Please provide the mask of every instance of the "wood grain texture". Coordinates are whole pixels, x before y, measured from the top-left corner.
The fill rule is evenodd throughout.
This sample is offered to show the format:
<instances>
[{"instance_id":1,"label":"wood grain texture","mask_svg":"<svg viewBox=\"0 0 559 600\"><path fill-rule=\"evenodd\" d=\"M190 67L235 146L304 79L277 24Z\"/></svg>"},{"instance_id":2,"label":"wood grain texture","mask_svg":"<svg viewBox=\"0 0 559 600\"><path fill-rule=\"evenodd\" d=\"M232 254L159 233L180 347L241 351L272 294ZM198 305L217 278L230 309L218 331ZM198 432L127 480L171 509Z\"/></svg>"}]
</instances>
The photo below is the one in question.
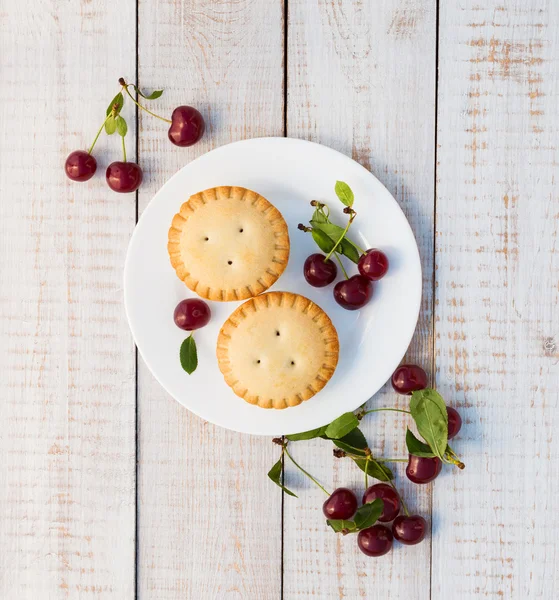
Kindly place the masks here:
<instances>
[{"instance_id":1,"label":"wood grain texture","mask_svg":"<svg viewBox=\"0 0 559 600\"><path fill-rule=\"evenodd\" d=\"M135 394L133 346L122 308L122 266L135 215L134 200L111 193L104 182L104 168L119 152L116 140L98 145L98 177L86 184L72 183L64 175L63 164L69 151L88 147L104 118L106 106L118 89L116 68L134 70L134 28L121 28L120 21L134 23L134 1L114 3L100 0L95 2L2 2L0 28L0 222L0 377L2 384L0 443L0 598L7 600L47 598L110 598L125 600L134 599L135 489Z\"/></svg>"},{"instance_id":2,"label":"wood grain texture","mask_svg":"<svg viewBox=\"0 0 559 600\"><path fill-rule=\"evenodd\" d=\"M436 483L433 508L436 534L433 538L433 598L559 598L559 525L555 505L559 492L557 475L559 415L558 322L557 318L559 265L557 243L559 197L557 193L559 117L559 4L545 0L469 3L454 1L441 3L437 215L437 293L436 347L438 388L460 409L466 422L456 447L468 459L464 473L443 475Z\"/></svg>"},{"instance_id":3,"label":"wood grain texture","mask_svg":"<svg viewBox=\"0 0 559 600\"><path fill-rule=\"evenodd\" d=\"M436 16L434 0L412 1L389 0L357 3L347 0L308 2L301 0L290 0L289 5L288 52L288 135L320 142L346 153L371 170L392 192L406 213L418 240L424 273L423 300L420 320L408 357L431 369L433 345L432 328L434 181L435 79ZM411 548L395 547L395 551L379 560L367 558L358 551L355 537L339 538L326 528L321 508L325 497L319 489L311 489L288 465L287 482L291 486L304 491L298 500L285 497L284 600L314 597L322 599L347 598L413 598L419 600L429 598L430 542ZM362 495L364 484L361 472L352 464L334 459L330 454L331 443L299 441L292 451L329 489L347 485ZM405 420L391 414L366 417L362 427L377 455L405 456ZM397 469L397 483L412 509L429 517L430 489L408 487L401 464ZM371 406L405 406L406 402L385 387L371 402ZM332 173L333 181L344 176ZM340 398L340 413L345 410Z\"/></svg>"},{"instance_id":4,"label":"wood grain texture","mask_svg":"<svg viewBox=\"0 0 559 600\"><path fill-rule=\"evenodd\" d=\"M266 483L266 473L275 461L279 450L266 438L242 436L201 421L164 393L140 361L139 368L139 540L140 544L138 592L141 598L176 599L252 598L278 600L281 583L281 492ZM205 138L191 149L179 149L168 142L165 124L149 117L141 118L140 159L146 170L146 181L140 192L140 210L146 206L154 192L177 170L198 155L223 144L245 138L283 134L283 33L282 8L280 0L212 2L208 0L184 2L166 1L141 1L139 16L139 75L141 85L149 88L166 87L166 92L156 105L169 114L176 105L191 104L202 110L208 127ZM177 210L185 198L177 198ZM185 298L192 295L185 287Z\"/></svg>"}]
</instances>

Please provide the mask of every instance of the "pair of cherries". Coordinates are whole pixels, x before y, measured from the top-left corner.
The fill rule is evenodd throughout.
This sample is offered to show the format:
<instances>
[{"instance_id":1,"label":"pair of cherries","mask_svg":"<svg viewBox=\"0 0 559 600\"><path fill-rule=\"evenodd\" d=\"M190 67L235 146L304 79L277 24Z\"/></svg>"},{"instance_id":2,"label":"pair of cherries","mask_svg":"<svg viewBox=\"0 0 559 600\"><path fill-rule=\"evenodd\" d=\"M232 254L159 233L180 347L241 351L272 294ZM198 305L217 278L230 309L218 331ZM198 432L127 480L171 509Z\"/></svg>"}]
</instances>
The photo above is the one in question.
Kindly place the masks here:
<instances>
[{"instance_id":1,"label":"pair of cherries","mask_svg":"<svg viewBox=\"0 0 559 600\"><path fill-rule=\"evenodd\" d=\"M427 373L418 365L409 364L398 367L392 376L391 381L393 387L396 392L403 395L410 395L415 391L425 389L428 385ZM406 471L407 478L417 484L425 484L431 482L440 474L442 467L442 461L437 457L420 457L410 454ZM447 407L448 421L448 438L449 440L455 437L461 429L462 421L460 414L453 407Z\"/></svg>"},{"instance_id":2,"label":"pair of cherries","mask_svg":"<svg viewBox=\"0 0 559 600\"><path fill-rule=\"evenodd\" d=\"M185 147L193 145L202 138L205 128L204 119L198 110L190 106L179 106L173 111L171 120L160 118L171 123L168 132L168 139L176 146ZM106 169L106 180L108 185L113 191L121 193L128 193L136 191L142 183L143 177L143 172L140 166L134 162L127 161L124 153L124 160L111 163ZM91 153L93 145L89 151L79 150L72 152L67 158L65 164L65 172L69 179L79 182L85 182L92 178L97 169L97 161Z\"/></svg>"},{"instance_id":3,"label":"pair of cherries","mask_svg":"<svg viewBox=\"0 0 559 600\"><path fill-rule=\"evenodd\" d=\"M425 519L419 515L399 514L402 507L399 495L393 487L383 482L369 487L363 495L363 504L372 502L378 498L383 499L383 510L378 519L379 523L358 532L358 546L364 554L374 557L382 556L391 550L394 538L404 545L414 545L420 543L425 537L427 526ZM348 520L353 517L357 509L357 499L353 491L347 488L337 488L325 502L323 506L323 513L329 519L339 519ZM392 527L381 524L392 522Z\"/></svg>"},{"instance_id":4,"label":"pair of cherries","mask_svg":"<svg viewBox=\"0 0 559 600\"><path fill-rule=\"evenodd\" d=\"M337 283L334 288L333 297L339 305L348 310L356 310L361 308L371 300L373 290L371 282L380 280L388 270L389 264L388 259L382 251L377 249L370 249L360 256L358 264L359 274L348 278ZM324 254L316 253L309 256L304 263L304 276L307 282L314 287L324 287L335 281L337 274L337 265L330 259L325 260Z\"/></svg>"}]
</instances>

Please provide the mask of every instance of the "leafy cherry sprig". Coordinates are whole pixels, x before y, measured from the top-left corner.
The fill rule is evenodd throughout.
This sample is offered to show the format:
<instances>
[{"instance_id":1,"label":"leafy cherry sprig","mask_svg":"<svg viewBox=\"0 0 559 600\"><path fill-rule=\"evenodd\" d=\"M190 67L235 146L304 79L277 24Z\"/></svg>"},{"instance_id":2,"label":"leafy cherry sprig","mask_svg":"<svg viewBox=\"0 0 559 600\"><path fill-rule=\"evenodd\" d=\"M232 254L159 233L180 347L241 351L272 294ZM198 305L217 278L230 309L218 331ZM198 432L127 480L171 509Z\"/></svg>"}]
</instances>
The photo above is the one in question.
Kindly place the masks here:
<instances>
[{"instance_id":1,"label":"leafy cherry sprig","mask_svg":"<svg viewBox=\"0 0 559 600\"><path fill-rule=\"evenodd\" d=\"M284 454L288 457L299 470L313 481L325 494L329 495L326 489L307 471L296 462L287 449L288 443L319 438L332 441L336 448L332 451L336 458L350 458L364 474L365 489L367 489L369 477L390 484L399 496L404 513L409 517L409 512L403 498L394 485L394 474L386 464L390 462L408 462L408 458L386 458L374 456L364 435L359 426L361 420L369 414L386 411L403 413L411 416L423 441L416 437L408 427L406 434L406 443L409 454L421 457L438 458L463 470L464 464L448 444L448 415L444 401L438 392L430 388L412 392L409 411L400 408L384 407L366 410L362 407L358 412L346 412L329 424L309 431L287 435L282 438L274 438L273 442L282 446L282 454L268 474L269 478L289 495L297 497L295 493L287 488L282 479ZM363 513L353 521L327 521L334 531L345 534L355 532L363 528L360 519L368 515L365 521L370 526L376 521L382 512L382 506L374 521L370 522L378 509L378 504L374 509L365 505Z\"/></svg>"},{"instance_id":2,"label":"leafy cherry sprig","mask_svg":"<svg viewBox=\"0 0 559 600\"><path fill-rule=\"evenodd\" d=\"M341 254L357 264L360 257L365 251L347 237L349 229L357 214L353 208L354 194L348 184L342 181L336 181L335 190L337 196L344 206L343 212L349 215L348 221L345 228L333 223L330 219L330 208L324 203L314 200L310 203L315 209L309 222L310 227L300 223L298 229L311 234L319 249L326 254L325 261L334 256L338 262L347 280L348 277L340 258Z\"/></svg>"}]
</instances>

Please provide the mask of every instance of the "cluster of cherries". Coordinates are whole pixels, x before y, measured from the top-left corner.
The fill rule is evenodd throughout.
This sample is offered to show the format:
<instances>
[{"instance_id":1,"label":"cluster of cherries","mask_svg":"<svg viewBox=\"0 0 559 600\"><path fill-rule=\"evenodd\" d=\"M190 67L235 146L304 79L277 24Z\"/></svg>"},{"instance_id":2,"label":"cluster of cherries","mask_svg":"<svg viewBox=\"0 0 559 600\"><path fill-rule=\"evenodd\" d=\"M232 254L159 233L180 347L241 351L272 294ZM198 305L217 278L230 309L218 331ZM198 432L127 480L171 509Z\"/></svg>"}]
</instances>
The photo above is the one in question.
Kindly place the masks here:
<instances>
[{"instance_id":1,"label":"cluster of cherries","mask_svg":"<svg viewBox=\"0 0 559 600\"><path fill-rule=\"evenodd\" d=\"M339 305L348 310L356 310L361 308L370 301L373 291L372 282L380 280L388 272L389 262L387 256L380 250L374 248L365 251L359 259L358 266L359 273L343 280L336 284L333 292L334 298ZM331 259L320 253L316 253L309 256L304 263L304 277L309 284L314 287L325 287L332 283L337 277L337 266Z\"/></svg>"},{"instance_id":2,"label":"cluster of cherries","mask_svg":"<svg viewBox=\"0 0 559 600\"><path fill-rule=\"evenodd\" d=\"M394 538L401 543L407 545L416 545L424 539L427 527L425 519L419 515L410 515L399 494L393 486L385 483L371 485L365 492L362 500L363 504L371 502L378 498L383 500L383 510L376 524L358 532L358 545L361 551L367 555L375 557L384 555L391 550ZM327 519L351 520L358 507L358 501L353 491L347 488L337 488L329 497L323 505L323 512ZM402 365L394 373L391 380L393 388L400 394L409 395L413 392L427 387L427 376L424 370L416 365ZM441 471L442 463L438 457L429 458L410 455L406 471L407 478L417 484L425 484L434 480ZM448 439L454 438L461 429L462 421L458 411L448 406ZM393 522L390 528L383 524ZM403 508L404 514L399 514Z\"/></svg>"},{"instance_id":3,"label":"cluster of cherries","mask_svg":"<svg viewBox=\"0 0 559 600\"><path fill-rule=\"evenodd\" d=\"M200 112L192 106L180 106L174 109L170 119L159 116L137 102L128 89L130 85L136 89L138 88L132 84L128 84L120 77L119 82L125 92L138 107L153 116L170 124L168 131L168 138L176 146L185 147L193 145L202 138L205 128L205 122ZM127 193L136 191L142 183L143 177L143 171L137 163L126 160L126 151L124 143L124 137L126 130L122 134L123 160L112 162L106 169L106 180L108 185L114 192ZM110 111L88 151L78 150L71 153L67 158L65 164L66 175L73 181L84 182L92 178L97 169L97 162L92 153L95 144L107 121L111 116ZM118 104L112 107L115 117L121 108Z\"/></svg>"}]
</instances>

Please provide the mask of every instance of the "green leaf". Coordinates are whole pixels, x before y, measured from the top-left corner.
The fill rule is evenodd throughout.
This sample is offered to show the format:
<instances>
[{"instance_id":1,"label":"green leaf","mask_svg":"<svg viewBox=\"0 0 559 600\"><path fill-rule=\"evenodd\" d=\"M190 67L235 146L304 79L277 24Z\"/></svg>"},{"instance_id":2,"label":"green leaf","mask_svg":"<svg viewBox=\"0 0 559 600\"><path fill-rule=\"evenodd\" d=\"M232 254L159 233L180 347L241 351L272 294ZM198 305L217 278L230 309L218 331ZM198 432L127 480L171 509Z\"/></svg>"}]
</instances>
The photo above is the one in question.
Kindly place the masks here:
<instances>
[{"instance_id":1,"label":"green leaf","mask_svg":"<svg viewBox=\"0 0 559 600\"><path fill-rule=\"evenodd\" d=\"M359 425L359 421L353 412L348 412L343 414L328 425L324 433L329 439L338 439L342 438L348 434Z\"/></svg>"},{"instance_id":2,"label":"green leaf","mask_svg":"<svg viewBox=\"0 0 559 600\"><path fill-rule=\"evenodd\" d=\"M342 181L337 181L335 185L335 192L338 197L342 203L346 206L351 207L354 201L354 194L348 184Z\"/></svg>"},{"instance_id":3,"label":"green leaf","mask_svg":"<svg viewBox=\"0 0 559 600\"><path fill-rule=\"evenodd\" d=\"M147 100L153 100L158 98L162 95L164 90L157 90L153 91L150 95L146 95L142 93L140 89L136 86L134 85L133 87L140 96Z\"/></svg>"},{"instance_id":4,"label":"green leaf","mask_svg":"<svg viewBox=\"0 0 559 600\"><path fill-rule=\"evenodd\" d=\"M335 244L344 232L344 228L329 222L323 222L318 220L314 220L314 215L310 222L313 230L317 229L324 232ZM339 251L353 262L357 264L360 256L359 252L355 245L346 236L344 238L338 247Z\"/></svg>"},{"instance_id":5,"label":"green leaf","mask_svg":"<svg viewBox=\"0 0 559 600\"><path fill-rule=\"evenodd\" d=\"M331 252L334 247L334 243L329 236L319 229L313 228L311 233L313 238L315 242L321 250L327 254Z\"/></svg>"},{"instance_id":6,"label":"green leaf","mask_svg":"<svg viewBox=\"0 0 559 600\"><path fill-rule=\"evenodd\" d=\"M415 422L419 433L427 443L435 455L443 460L448 440L448 416L445 403L441 396L433 389L428 388L418 391L414 391L410 403L410 411Z\"/></svg>"},{"instance_id":7,"label":"green leaf","mask_svg":"<svg viewBox=\"0 0 559 600\"><path fill-rule=\"evenodd\" d=\"M308 440L320 437L323 437L326 426L304 432L293 434L286 435L286 438L291 441L297 441Z\"/></svg>"},{"instance_id":8,"label":"green leaf","mask_svg":"<svg viewBox=\"0 0 559 600\"><path fill-rule=\"evenodd\" d=\"M195 341L192 334L187 338L185 339L180 348L180 360L182 368L189 374L192 374L196 369L198 364L197 351Z\"/></svg>"},{"instance_id":9,"label":"green leaf","mask_svg":"<svg viewBox=\"0 0 559 600\"><path fill-rule=\"evenodd\" d=\"M364 529L374 525L383 512L384 506L384 501L380 498L378 498L373 501L365 504L358 509L354 517L355 524L358 530Z\"/></svg>"},{"instance_id":10,"label":"green leaf","mask_svg":"<svg viewBox=\"0 0 559 600\"><path fill-rule=\"evenodd\" d=\"M354 521L348 520L329 519L325 522L337 533L339 533L344 530L348 530L348 532L356 532L357 528Z\"/></svg>"},{"instance_id":11,"label":"green leaf","mask_svg":"<svg viewBox=\"0 0 559 600\"><path fill-rule=\"evenodd\" d=\"M124 97L120 91L113 99L107 108L106 113L106 117L112 112L114 107L116 117L119 114L123 106L124 102Z\"/></svg>"},{"instance_id":12,"label":"green leaf","mask_svg":"<svg viewBox=\"0 0 559 600\"><path fill-rule=\"evenodd\" d=\"M116 119L116 130L120 136L124 137L127 133L127 124L124 118L119 115Z\"/></svg>"},{"instance_id":13,"label":"green leaf","mask_svg":"<svg viewBox=\"0 0 559 600\"><path fill-rule=\"evenodd\" d=\"M338 247L341 253L352 261L356 264L359 262L360 255L359 252L352 242L346 238L344 238Z\"/></svg>"},{"instance_id":14,"label":"green leaf","mask_svg":"<svg viewBox=\"0 0 559 600\"><path fill-rule=\"evenodd\" d=\"M409 454L421 457L434 457L435 455L432 451L430 447L426 444L420 441L408 428L406 435L406 443Z\"/></svg>"},{"instance_id":15,"label":"green leaf","mask_svg":"<svg viewBox=\"0 0 559 600\"><path fill-rule=\"evenodd\" d=\"M333 440L333 443L339 448L350 454L366 457L366 454L364 450L351 445L344 442L340 440Z\"/></svg>"},{"instance_id":16,"label":"green leaf","mask_svg":"<svg viewBox=\"0 0 559 600\"><path fill-rule=\"evenodd\" d=\"M368 447L368 442L361 430L357 427L350 432L338 440L351 446L358 449L364 449Z\"/></svg>"},{"instance_id":17,"label":"green leaf","mask_svg":"<svg viewBox=\"0 0 559 600\"><path fill-rule=\"evenodd\" d=\"M297 498L297 495L290 490L281 483L282 466L282 462L281 457L273 466L268 473L268 477L279 487L286 493L291 496Z\"/></svg>"},{"instance_id":18,"label":"green leaf","mask_svg":"<svg viewBox=\"0 0 559 600\"><path fill-rule=\"evenodd\" d=\"M392 472L388 467L383 464L374 461L363 459L354 459L354 461L359 468L370 476L380 481L389 481L395 478Z\"/></svg>"},{"instance_id":19,"label":"green leaf","mask_svg":"<svg viewBox=\"0 0 559 600\"><path fill-rule=\"evenodd\" d=\"M105 130L108 135L111 135L115 133L116 129L116 119L112 116L111 116L106 120L105 125Z\"/></svg>"},{"instance_id":20,"label":"green leaf","mask_svg":"<svg viewBox=\"0 0 559 600\"><path fill-rule=\"evenodd\" d=\"M329 221L323 211L317 208L316 208L314 212L311 220L313 220L317 222L318 223L326 223Z\"/></svg>"}]
</instances>

